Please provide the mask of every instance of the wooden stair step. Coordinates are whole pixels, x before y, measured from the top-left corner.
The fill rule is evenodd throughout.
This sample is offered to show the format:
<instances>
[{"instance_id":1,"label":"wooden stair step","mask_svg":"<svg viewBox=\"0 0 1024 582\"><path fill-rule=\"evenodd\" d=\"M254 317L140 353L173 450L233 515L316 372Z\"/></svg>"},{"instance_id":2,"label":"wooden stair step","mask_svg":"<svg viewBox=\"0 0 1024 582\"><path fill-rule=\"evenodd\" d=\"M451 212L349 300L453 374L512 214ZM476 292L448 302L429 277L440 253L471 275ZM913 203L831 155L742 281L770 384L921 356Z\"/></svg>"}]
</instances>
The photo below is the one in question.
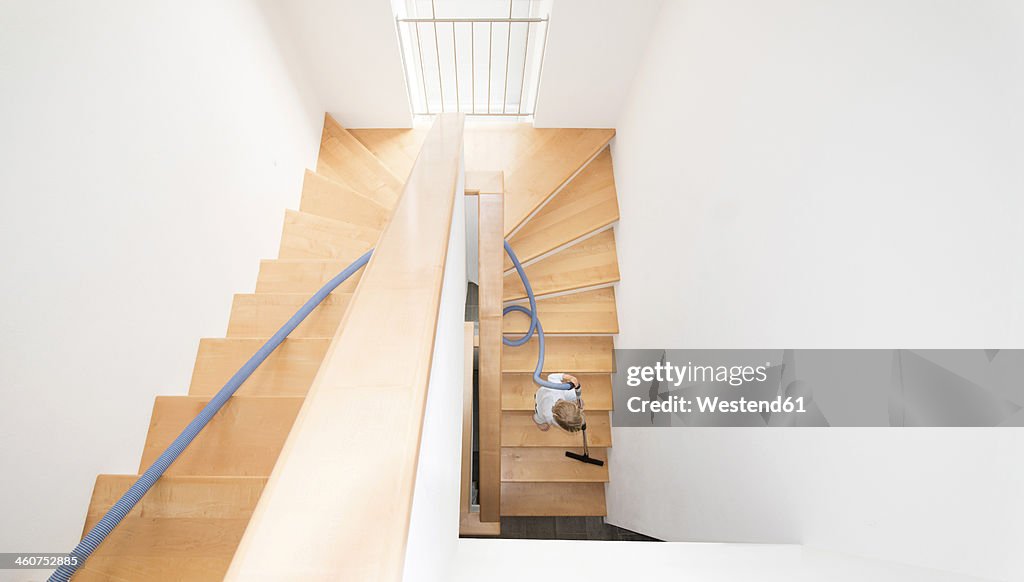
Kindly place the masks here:
<instances>
[{"instance_id":1,"label":"wooden stair step","mask_svg":"<svg viewBox=\"0 0 1024 582\"><path fill-rule=\"evenodd\" d=\"M606 148L518 230L509 240L520 261L527 261L616 222L619 218L619 214L610 149ZM505 269L514 267L506 255Z\"/></svg>"},{"instance_id":2,"label":"wooden stair step","mask_svg":"<svg viewBox=\"0 0 1024 582\"><path fill-rule=\"evenodd\" d=\"M372 128L368 129L348 129L349 133L353 136L382 162L396 176L404 182L408 177L422 147L423 142L429 130L425 128Z\"/></svg>"},{"instance_id":3,"label":"wooden stair step","mask_svg":"<svg viewBox=\"0 0 1024 582\"><path fill-rule=\"evenodd\" d=\"M268 397L236 396L231 398L167 471L166 475L210 475L269 476L304 399L300 397ZM168 396L156 398L140 466L140 472L145 470L198 414L209 401L208 397Z\"/></svg>"},{"instance_id":4,"label":"wooden stair step","mask_svg":"<svg viewBox=\"0 0 1024 582\"><path fill-rule=\"evenodd\" d=\"M381 231L379 227L368 226L327 218L306 212L286 210L279 255L280 259L325 259L345 257L358 257L375 246Z\"/></svg>"},{"instance_id":5,"label":"wooden stair step","mask_svg":"<svg viewBox=\"0 0 1024 582\"><path fill-rule=\"evenodd\" d=\"M330 342L330 338L290 338L285 340L260 366L240 388L236 396L301 396L306 393L320 366ZM215 394L263 344L267 338L204 338L200 342L189 391L189 396L207 396Z\"/></svg>"},{"instance_id":6,"label":"wooden stair step","mask_svg":"<svg viewBox=\"0 0 1024 582\"><path fill-rule=\"evenodd\" d=\"M325 217L379 229L383 229L391 212L388 208L344 185L308 170L304 177L300 207L301 211Z\"/></svg>"},{"instance_id":7,"label":"wooden stair step","mask_svg":"<svg viewBox=\"0 0 1024 582\"><path fill-rule=\"evenodd\" d=\"M619 272L613 231L609 229L576 243L525 267L526 273L536 295L541 295L612 283L619 280ZM517 272L513 270L504 277L504 300L508 301L526 297L525 290Z\"/></svg>"},{"instance_id":8,"label":"wooden stair step","mask_svg":"<svg viewBox=\"0 0 1024 582\"><path fill-rule=\"evenodd\" d=\"M569 448L582 446L582 437L580 433L570 433L554 425L546 431L540 430L532 420L533 412L504 411L502 415L501 438L501 447L550 447ZM608 412L594 411L586 414L588 443L591 447L602 448L611 447L611 437L610 416Z\"/></svg>"},{"instance_id":9,"label":"wooden stair step","mask_svg":"<svg viewBox=\"0 0 1024 582\"><path fill-rule=\"evenodd\" d=\"M264 477L165 476L158 481L78 571L74 580L222 580L266 482ZM100 475L96 480L83 534L88 531L136 480L137 475Z\"/></svg>"},{"instance_id":10,"label":"wooden stair step","mask_svg":"<svg viewBox=\"0 0 1024 582\"><path fill-rule=\"evenodd\" d=\"M261 261L256 286L256 293L306 293L310 296L362 255L362 253L335 259L281 259ZM360 269L336 289L334 293L355 291L364 269Z\"/></svg>"},{"instance_id":11,"label":"wooden stair step","mask_svg":"<svg viewBox=\"0 0 1024 582\"><path fill-rule=\"evenodd\" d=\"M535 407L535 394L538 386L533 382L532 373L507 373L502 375L502 410L515 411L533 411ZM592 411L613 410L613 402L611 378L609 374L581 374L577 376L583 387L583 399L587 410Z\"/></svg>"},{"instance_id":12,"label":"wooden stair step","mask_svg":"<svg viewBox=\"0 0 1024 582\"><path fill-rule=\"evenodd\" d=\"M376 201L385 208L393 208L402 191L403 181L398 178L372 153L330 116L326 114L316 169L317 173L342 184Z\"/></svg>"},{"instance_id":13,"label":"wooden stair step","mask_svg":"<svg viewBox=\"0 0 1024 582\"><path fill-rule=\"evenodd\" d=\"M582 455L582 448L573 449L516 447L503 447L501 451L501 481L506 482L608 482L607 454L605 449L590 448L590 456L607 462L604 466L598 466L571 459L565 456L566 449Z\"/></svg>"},{"instance_id":14,"label":"wooden stair step","mask_svg":"<svg viewBox=\"0 0 1024 582\"><path fill-rule=\"evenodd\" d=\"M502 482L501 487L501 516L605 516L607 513L605 501L605 485L601 483L522 483Z\"/></svg>"},{"instance_id":15,"label":"wooden stair step","mask_svg":"<svg viewBox=\"0 0 1024 582\"><path fill-rule=\"evenodd\" d=\"M611 336L551 336L546 338L544 373L552 372L579 373L613 373L614 366L613 340ZM533 372L537 359L538 342L536 336L532 340L521 346L502 346L502 372Z\"/></svg>"},{"instance_id":16,"label":"wooden stair step","mask_svg":"<svg viewBox=\"0 0 1024 582\"><path fill-rule=\"evenodd\" d=\"M537 303L538 315L546 334L618 334L618 327L615 294L612 288L608 287L589 291L538 299ZM521 335L528 330L530 319L525 314L514 312L503 316L503 330L505 334ZM529 307L527 302L518 302L518 304Z\"/></svg>"},{"instance_id":17,"label":"wooden stair step","mask_svg":"<svg viewBox=\"0 0 1024 582\"><path fill-rule=\"evenodd\" d=\"M154 485L127 516L154 519L249 519L266 482L266 477L204 476L164 476ZM87 532L120 498L137 479L139 475L123 475L101 474L96 479L83 533Z\"/></svg>"},{"instance_id":18,"label":"wooden stair step","mask_svg":"<svg viewBox=\"0 0 1024 582\"><path fill-rule=\"evenodd\" d=\"M465 138L465 157L467 170L503 170L505 190L504 235L508 235L607 145L614 135L614 129L535 128L525 124L482 126L467 130Z\"/></svg>"},{"instance_id":19,"label":"wooden stair step","mask_svg":"<svg viewBox=\"0 0 1024 582\"><path fill-rule=\"evenodd\" d=\"M233 299L227 333L227 337L239 337L248 338L273 336L311 297L309 293L258 294L236 294ZM350 292L329 294L288 337L291 338L314 338L333 337L352 297Z\"/></svg>"}]
</instances>

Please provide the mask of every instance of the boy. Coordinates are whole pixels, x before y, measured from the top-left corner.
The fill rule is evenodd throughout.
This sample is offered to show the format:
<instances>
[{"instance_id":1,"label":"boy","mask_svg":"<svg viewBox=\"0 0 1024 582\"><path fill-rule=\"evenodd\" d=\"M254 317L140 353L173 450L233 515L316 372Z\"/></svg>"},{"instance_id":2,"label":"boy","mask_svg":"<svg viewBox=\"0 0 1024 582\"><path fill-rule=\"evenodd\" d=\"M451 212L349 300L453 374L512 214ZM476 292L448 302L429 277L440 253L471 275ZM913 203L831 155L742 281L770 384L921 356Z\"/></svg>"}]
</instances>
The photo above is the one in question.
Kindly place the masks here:
<instances>
[{"instance_id":1,"label":"boy","mask_svg":"<svg viewBox=\"0 0 1024 582\"><path fill-rule=\"evenodd\" d=\"M564 390L539 386L535 396L535 412L533 420L541 431L547 431L552 423L569 432L576 432L581 430L583 423L582 402L577 395L577 389L579 385L577 378L568 374L551 374L547 377L549 382L560 383L570 383L575 388Z\"/></svg>"}]
</instances>

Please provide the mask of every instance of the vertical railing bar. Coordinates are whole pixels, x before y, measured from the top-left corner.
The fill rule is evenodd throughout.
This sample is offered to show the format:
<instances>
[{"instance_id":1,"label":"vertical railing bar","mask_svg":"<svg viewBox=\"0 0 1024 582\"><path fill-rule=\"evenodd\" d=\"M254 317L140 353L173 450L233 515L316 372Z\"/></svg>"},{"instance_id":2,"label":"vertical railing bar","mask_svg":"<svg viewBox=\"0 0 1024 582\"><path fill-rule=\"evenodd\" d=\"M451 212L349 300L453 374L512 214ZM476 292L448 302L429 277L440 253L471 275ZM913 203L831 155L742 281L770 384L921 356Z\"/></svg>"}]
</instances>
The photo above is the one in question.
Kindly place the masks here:
<instances>
[{"instance_id":1,"label":"vertical railing bar","mask_svg":"<svg viewBox=\"0 0 1024 582\"><path fill-rule=\"evenodd\" d=\"M502 113L505 114L507 105L507 91L508 73L510 52L510 48L512 27L512 23L510 21L507 25L507 37L506 56L505 71L502 108ZM513 9L513 0L509 0L509 19L512 19Z\"/></svg>"},{"instance_id":2,"label":"vertical railing bar","mask_svg":"<svg viewBox=\"0 0 1024 582\"><path fill-rule=\"evenodd\" d=\"M461 112L461 97L459 88L458 75L457 43L456 25L453 21L452 26L453 59L455 70L455 87L456 89L455 96L457 112Z\"/></svg>"},{"instance_id":3,"label":"vertical railing bar","mask_svg":"<svg viewBox=\"0 0 1024 582\"><path fill-rule=\"evenodd\" d=\"M488 59L487 94L487 114L491 114L491 89L492 81L491 77L493 41L493 21L489 25L489 35L488 42L489 42Z\"/></svg>"},{"instance_id":4,"label":"vertical railing bar","mask_svg":"<svg viewBox=\"0 0 1024 582\"><path fill-rule=\"evenodd\" d=\"M537 85L534 91L534 96L530 115L536 115L536 107L539 96L539 91L542 81L543 69L546 53L546 47L548 39L549 22L546 18L544 21L544 40L541 49L541 54L537 77Z\"/></svg>"},{"instance_id":5,"label":"vertical railing bar","mask_svg":"<svg viewBox=\"0 0 1024 582\"><path fill-rule=\"evenodd\" d=\"M529 43L531 24L526 22L526 30L524 50L524 58L521 79L521 87L520 94L517 106L517 115L522 115L522 106L527 68L529 48Z\"/></svg>"},{"instance_id":6,"label":"vertical railing bar","mask_svg":"<svg viewBox=\"0 0 1024 582\"><path fill-rule=\"evenodd\" d=\"M427 115L431 114L429 99L427 89L423 55L421 39L419 29L419 22L415 23L415 27L417 46L417 50L419 54L419 59L421 78L423 89L423 96L425 104L425 110Z\"/></svg>"},{"instance_id":7,"label":"vertical railing bar","mask_svg":"<svg viewBox=\"0 0 1024 582\"><path fill-rule=\"evenodd\" d=\"M470 23L471 31L471 110L472 114L476 115L475 88L475 22Z\"/></svg>"},{"instance_id":8,"label":"vertical railing bar","mask_svg":"<svg viewBox=\"0 0 1024 582\"><path fill-rule=\"evenodd\" d=\"M405 45L399 20L396 15L396 32L398 36L400 44L400 52L403 69L408 75L409 67L405 53ZM413 115L416 115L415 107L413 101L409 79L407 79L405 83L410 106Z\"/></svg>"},{"instance_id":9,"label":"vertical railing bar","mask_svg":"<svg viewBox=\"0 0 1024 582\"><path fill-rule=\"evenodd\" d=\"M435 45L435 55L437 67L437 74L439 86L441 109L442 114L446 111L444 97L442 73L441 69L437 28L437 24L436 20L433 22L433 26ZM431 0L432 18L436 19L436 15L435 0Z\"/></svg>"}]
</instances>

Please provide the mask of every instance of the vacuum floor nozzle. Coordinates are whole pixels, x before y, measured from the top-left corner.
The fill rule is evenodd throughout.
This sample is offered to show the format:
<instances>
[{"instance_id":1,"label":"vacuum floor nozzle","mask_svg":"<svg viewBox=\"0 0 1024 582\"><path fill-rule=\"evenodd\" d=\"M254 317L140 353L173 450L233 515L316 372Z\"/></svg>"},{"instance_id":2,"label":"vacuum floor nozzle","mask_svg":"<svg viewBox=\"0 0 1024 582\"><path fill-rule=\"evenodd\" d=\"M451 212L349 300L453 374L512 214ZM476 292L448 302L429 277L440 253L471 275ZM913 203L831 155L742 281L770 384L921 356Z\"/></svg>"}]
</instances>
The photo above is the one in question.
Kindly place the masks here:
<instances>
[{"instance_id":1,"label":"vacuum floor nozzle","mask_svg":"<svg viewBox=\"0 0 1024 582\"><path fill-rule=\"evenodd\" d=\"M565 456L586 463L592 464L598 466L603 466L605 461L591 457L587 454L580 454L569 451L566 451Z\"/></svg>"}]
</instances>

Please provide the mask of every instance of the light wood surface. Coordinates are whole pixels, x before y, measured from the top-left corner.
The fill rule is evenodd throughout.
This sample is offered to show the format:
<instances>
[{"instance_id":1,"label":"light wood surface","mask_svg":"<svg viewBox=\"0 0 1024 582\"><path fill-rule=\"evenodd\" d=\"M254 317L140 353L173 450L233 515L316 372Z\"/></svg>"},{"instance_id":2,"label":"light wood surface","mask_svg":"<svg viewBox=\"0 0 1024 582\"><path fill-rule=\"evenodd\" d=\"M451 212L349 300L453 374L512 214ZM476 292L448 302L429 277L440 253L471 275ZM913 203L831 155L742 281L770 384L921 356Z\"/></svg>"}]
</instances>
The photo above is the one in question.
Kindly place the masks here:
<instances>
[{"instance_id":1,"label":"light wood surface","mask_svg":"<svg viewBox=\"0 0 1024 582\"><path fill-rule=\"evenodd\" d=\"M502 171L473 171L466 173L466 182L465 187L467 195L492 194L503 194L504 190L504 176Z\"/></svg>"},{"instance_id":2,"label":"light wood surface","mask_svg":"<svg viewBox=\"0 0 1024 582\"><path fill-rule=\"evenodd\" d=\"M380 234L380 229L361 226L360 225L332 219L304 212L286 210L279 255L280 259L324 259L358 257L374 246Z\"/></svg>"},{"instance_id":3,"label":"light wood surface","mask_svg":"<svg viewBox=\"0 0 1024 582\"><path fill-rule=\"evenodd\" d=\"M311 295L358 258L361 254L337 259L309 259L265 260L261 261L256 286L256 293L304 293ZM334 293L354 291L362 275L362 269L354 274L337 288Z\"/></svg>"},{"instance_id":4,"label":"light wood surface","mask_svg":"<svg viewBox=\"0 0 1024 582\"><path fill-rule=\"evenodd\" d=\"M607 463L602 467L578 461L564 456L567 449L582 455L582 448L571 449L528 447L504 447L502 451L502 482L608 482L608 470ZM607 455L605 449L591 448L590 455L594 458L607 461Z\"/></svg>"},{"instance_id":5,"label":"light wood surface","mask_svg":"<svg viewBox=\"0 0 1024 582\"><path fill-rule=\"evenodd\" d=\"M476 511L460 517L459 531L460 537L493 537L500 536L501 532L500 521L492 522L484 522L480 521L480 513Z\"/></svg>"},{"instance_id":6,"label":"light wood surface","mask_svg":"<svg viewBox=\"0 0 1024 582\"><path fill-rule=\"evenodd\" d=\"M236 396L303 395L308 390L331 341L326 338L289 338L284 341L243 384ZM193 396L214 395L265 342L267 338L205 338L200 341L189 392Z\"/></svg>"},{"instance_id":7,"label":"light wood surface","mask_svg":"<svg viewBox=\"0 0 1024 582\"><path fill-rule=\"evenodd\" d=\"M445 147L447 153L427 156L408 187L418 202L398 209L399 227L373 277L360 314L344 313L364 273L348 280L257 370L223 411L84 567L75 580L222 580L266 480L262 476L276 468L281 474L267 509L262 509L230 579L324 579L395 580L400 577L422 416L429 349L423 348L436 308L446 232L436 229L451 214L450 193L437 192L439 186L454 186L455 148ZM309 296L371 246L388 223L427 130L346 130L326 117L317 172L306 172L299 212L290 211L282 241L282 258L262 261L255 293L235 297L227 338L201 340L188 397L159 398L155 405L142 463L146 465L263 342ZM466 136L466 192L476 194L505 193L504 214L496 220L505 234L522 223L512 240L524 261L547 255L528 268L539 295L589 288L619 279L611 232L579 241L618 219L610 154L603 149L613 130L546 130L498 124L471 129ZM531 421L534 388L530 380L536 341L515 351L501 350L499 406L507 411L490 424L499 445L502 438L528 445L502 448L496 464L504 481L493 493L504 515L603 515L606 470L564 459L564 451L577 448L579 435L537 437ZM549 331L548 369L583 373L591 430L601 444L608 434L604 410L611 408L611 337L558 337L567 333L615 333L614 291L601 289L541 299L541 315ZM98 479L86 526L90 526L133 480L134 476L102 476ZM480 522L480 512L460 515L460 530L467 535L497 535L499 522ZM303 398L316 379L317 387L292 444L283 445ZM329 364L317 375L335 330L348 322L356 332L338 331ZM323 561L297 566L293 557L311 551ZM441 143L459 139L447 118ZM503 297L515 297L506 278L497 283ZM523 320L509 317L507 330L524 329ZM395 353L412 359L395 368ZM387 354L386 363L366 355Z\"/></svg>"},{"instance_id":8,"label":"light wood surface","mask_svg":"<svg viewBox=\"0 0 1024 582\"><path fill-rule=\"evenodd\" d=\"M214 581L222 578L263 488L266 479L251 477L185 477L167 476L159 480L89 559L76 575L73 580L183 580ZM83 533L92 527L136 479L137 475L100 475L96 481Z\"/></svg>"},{"instance_id":9,"label":"light wood surface","mask_svg":"<svg viewBox=\"0 0 1024 582\"><path fill-rule=\"evenodd\" d=\"M538 129L527 124L498 123L468 127L466 133L466 161L467 179L475 172L503 171L506 198L504 233L508 234L562 186L590 160L604 148L614 135L613 129ZM399 176L406 175L425 134L421 129L355 129L350 131L367 149L375 154Z\"/></svg>"},{"instance_id":10,"label":"light wood surface","mask_svg":"<svg viewBox=\"0 0 1024 582\"><path fill-rule=\"evenodd\" d=\"M537 386L533 381L532 373L505 373L502 378L502 409L510 411L533 411L535 407L535 397ZM583 392L582 396L587 410L604 411L613 410L613 403L611 379L608 374L577 374L579 379L583 386Z\"/></svg>"},{"instance_id":11,"label":"light wood surface","mask_svg":"<svg viewBox=\"0 0 1024 582\"><path fill-rule=\"evenodd\" d=\"M526 273L536 295L541 295L578 289L612 283L619 280L619 274L613 230L607 230L576 243L525 267ZM507 301L526 297L525 290L517 273L513 271L505 275L504 281L505 287L504 299Z\"/></svg>"},{"instance_id":12,"label":"light wood surface","mask_svg":"<svg viewBox=\"0 0 1024 582\"><path fill-rule=\"evenodd\" d=\"M607 514L605 506L605 485L601 483L516 483L502 483L502 516L603 516Z\"/></svg>"},{"instance_id":13,"label":"light wood surface","mask_svg":"<svg viewBox=\"0 0 1024 582\"><path fill-rule=\"evenodd\" d=\"M310 298L310 294L302 293L270 294L236 294L233 299L227 332L227 337L270 337L280 329ZM289 336L289 338L329 338L333 336L351 298L352 293L332 293L323 300Z\"/></svg>"},{"instance_id":14,"label":"light wood surface","mask_svg":"<svg viewBox=\"0 0 1024 582\"><path fill-rule=\"evenodd\" d=\"M145 517L151 519L249 519L266 482L266 477L196 476L167 476L160 479L130 512L128 517ZM90 502L83 534L87 532L118 500L138 478L138 475L114 475L102 474L97 477Z\"/></svg>"},{"instance_id":15,"label":"light wood surface","mask_svg":"<svg viewBox=\"0 0 1024 582\"><path fill-rule=\"evenodd\" d=\"M618 325L614 290L609 287L595 290L539 299L537 302L538 314L546 334L618 334ZM530 318L521 313L513 312L504 317L504 333L519 336L529 329ZM520 302L527 307L528 303Z\"/></svg>"},{"instance_id":16,"label":"light wood surface","mask_svg":"<svg viewBox=\"0 0 1024 582\"><path fill-rule=\"evenodd\" d=\"M264 476L269 475L302 403L302 397L260 397L234 396L221 410L167 471L165 475L213 475ZM210 399L206 397L178 396L163 396L156 399L140 465L140 472L146 469L199 413Z\"/></svg>"},{"instance_id":17,"label":"light wood surface","mask_svg":"<svg viewBox=\"0 0 1024 582\"><path fill-rule=\"evenodd\" d=\"M380 229L384 227L390 214L390 208L381 205L374 200L328 178L308 170L305 172L300 207L301 211L329 218Z\"/></svg>"},{"instance_id":18,"label":"light wood surface","mask_svg":"<svg viewBox=\"0 0 1024 582\"><path fill-rule=\"evenodd\" d=\"M479 340L479 461L480 519L484 522L497 522L500 517L500 461L502 342L502 312L503 200L502 194L480 194L478 204L479 317L480 321Z\"/></svg>"},{"instance_id":19,"label":"light wood surface","mask_svg":"<svg viewBox=\"0 0 1024 582\"><path fill-rule=\"evenodd\" d=\"M462 443L462 466L460 496L459 536L485 536L490 537L500 535L500 521L481 522L479 508L474 511L471 502L473 443L473 388L475 333L473 322L466 322L464 328L465 357L466 367L464 379Z\"/></svg>"},{"instance_id":20,"label":"light wood surface","mask_svg":"<svg viewBox=\"0 0 1024 582\"><path fill-rule=\"evenodd\" d=\"M399 581L402 576L425 403L454 204L460 177L464 117L458 114L439 114L410 175L403 194L379 242L285 446L227 573L226 580L348 580Z\"/></svg>"},{"instance_id":21,"label":"light wood surface","mask_svg":"<svg viewBox=\"0 0 1024 582\"><path fill-rule=\"evenodd\" d=\"M474 365L474 322L466 322L464 326L464 360L462 428L461 470L460 493L460 521L465 520L471 509L473 435L473 387Z\"/></svg>"},{"instance_id":22,"label":"light wood surface","mask_svg":"<svg viewBox=\"0 0 1024 582\"><path fill-rule=\"evenodd\" d=\"M570 433L553 425L548 431L540 431L532 420L533 412L504 411L502 421L502 447L582 447L582 437L580 433ZM588 443L593 448L611 447L610 416L608 412L593 411L586 414Z\"/></svg>"},{"instance_id":23,"label":"light wood surface","mask_svg":"<svg viewBox=\"0 0 1024 582\"><path fill-rule=\"evenodd\" d=\"M429 130L425 128L394 128L349 129L350 134L357 139L385 165L396 176L403 180L407 178L421 149L424 140Z\"/></svg>"},{"instance_id":24,"label":"light wood surface","mask_svg":"<svg viewBox=\"0 0 1024 582\"><path fill-rule=\"evenodd\" d=\"M509 234L603 148L614 135L614 129L538 129L526 124L491 124L475 126L467 133L466 148L466 167L468 171L489 170L504 170L505 214L505 235Z\"/></svg>"},{"instance_id":25,"label":"light wood surface","mask_svg":"<svg viewBox=\"0 0 1024 582\"><path fill-rule=\"evenodd\" d=\"M527 261L618 221L619 215L610 150L606 148L518 230L509 241L521 261ZM506 257L505 268L510 269L514 266Z\"/></svg>"},{"instance_id":26,"label":"light wood surface","mask_svg":"<svg viewBox=\"0 0 1024 582\"><path fill-rule=\"evenodd\" d=\"M546 347L544 372L597 373L610 373L614 371L613 339L609 336L546 336ZM538 342L536 337L521 347L503 346L502 366L504 372L533 372L536 364Z\"/></svg>"},{"instance_id":27,"label":"light wood surface","mask_svg":"<svg viewBox=\"0 0 1024 582\"><path fill-rule=\"evenodd\" d=\"M348 187L388 208L393 208L402 190L402 180L397 177L375 156L353 136L336 122L330 115L326 115L317 164L316 172Z\"/></svg>"}]
</instances>

